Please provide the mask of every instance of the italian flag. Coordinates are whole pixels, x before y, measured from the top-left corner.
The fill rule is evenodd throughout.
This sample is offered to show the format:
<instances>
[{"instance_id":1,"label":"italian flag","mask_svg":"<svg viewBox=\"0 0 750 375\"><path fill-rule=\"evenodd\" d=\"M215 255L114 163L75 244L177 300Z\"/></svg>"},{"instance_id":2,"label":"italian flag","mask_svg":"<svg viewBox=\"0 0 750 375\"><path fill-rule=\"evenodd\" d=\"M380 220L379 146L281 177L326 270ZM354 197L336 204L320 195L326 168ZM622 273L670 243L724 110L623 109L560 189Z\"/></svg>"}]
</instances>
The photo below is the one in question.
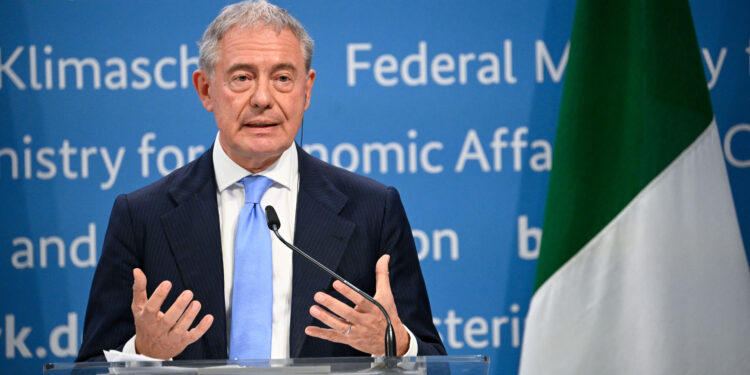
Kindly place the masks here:
<instances>
[{"instance_id":1,"label":"italian flag","mask_svg":"<svg viewBox=\"0 0 750 375\"><path fill-rule=\"evenodd\" d=\"M750 374L750 271L743 247L715 121L703 71L688 2L680 0L578 0L557 132L534 296L527 316L520 370L520 374Z\"/></svg>"}]
</instances>

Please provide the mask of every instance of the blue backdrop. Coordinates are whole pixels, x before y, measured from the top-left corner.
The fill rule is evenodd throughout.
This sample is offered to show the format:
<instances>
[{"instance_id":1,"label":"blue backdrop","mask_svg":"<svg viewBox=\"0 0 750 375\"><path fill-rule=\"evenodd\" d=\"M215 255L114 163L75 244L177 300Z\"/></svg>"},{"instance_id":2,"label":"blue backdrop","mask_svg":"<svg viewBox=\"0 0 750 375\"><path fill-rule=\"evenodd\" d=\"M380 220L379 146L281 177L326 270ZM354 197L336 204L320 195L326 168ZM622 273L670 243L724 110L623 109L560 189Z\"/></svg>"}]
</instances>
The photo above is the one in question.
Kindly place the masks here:
<instances>
[{"instance_id":1,"label":"blue backdrop","mask_svg":"<svg viewBox=\"0 0 750 375\"><path fill-rule=\"evenodd\" d=\"M300 144L322 159L399 188L413 228L437 326L450 354L489 354L493 373L516 373L538 251L557 115L575 1L528 0L524 1L477 1L279 2L303 23L317 44L312 66L318 73ZM211 114L203 109L190 83L198 53L196 42L226 1L62 1L4 1L0 7L0 210L1 350L0 367L3 373L39 372L44 362L72 361L79 346L88 291L114 197L155 180L197 156L211 144L217 131ZM750 141L750 2L693 0L691 5L745 243L750 236Z\"/></svg>"}]
</instances>

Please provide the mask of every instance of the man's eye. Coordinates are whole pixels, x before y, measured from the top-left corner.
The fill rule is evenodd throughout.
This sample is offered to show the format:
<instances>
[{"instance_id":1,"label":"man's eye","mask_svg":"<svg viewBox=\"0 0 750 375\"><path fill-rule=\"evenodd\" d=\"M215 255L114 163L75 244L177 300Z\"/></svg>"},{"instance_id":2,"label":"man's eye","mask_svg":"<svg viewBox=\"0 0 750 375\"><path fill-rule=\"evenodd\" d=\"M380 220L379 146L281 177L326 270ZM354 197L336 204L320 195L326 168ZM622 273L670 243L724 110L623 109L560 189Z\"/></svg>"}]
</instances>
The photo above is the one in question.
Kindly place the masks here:
<instances>
[{"instance_id":1,"label":"man's eye","mask_svg":"<svg viewBox=\"0 0 750 375\"><path fill-rule=\"evenodd\" d=\"M245 91L252 87L255 84L253 75L244 73L239 73L236 75L231 76L231 80L227 84L230 89L237 92Z\"/></svg>"},{"instance_id":2,"label":"man's eye","mask_svg":"<svg viewBox=\"0 0 750 375\"><path fill-rule=\"evenodd\" d=\"M292 79L290 77L286 76L281 76L277 79L281 82L288 82Z\"/></svg>"}]
</instances>

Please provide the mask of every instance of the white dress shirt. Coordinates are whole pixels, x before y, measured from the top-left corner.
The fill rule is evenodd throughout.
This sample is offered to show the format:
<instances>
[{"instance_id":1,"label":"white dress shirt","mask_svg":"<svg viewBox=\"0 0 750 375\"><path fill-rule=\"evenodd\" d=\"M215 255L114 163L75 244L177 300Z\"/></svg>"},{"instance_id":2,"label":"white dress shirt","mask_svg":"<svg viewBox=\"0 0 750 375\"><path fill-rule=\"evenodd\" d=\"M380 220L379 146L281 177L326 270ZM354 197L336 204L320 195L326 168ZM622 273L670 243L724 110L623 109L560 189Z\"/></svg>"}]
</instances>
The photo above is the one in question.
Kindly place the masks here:
<instances>
[{"instance_id":1,"label":"white dress shirt","mask_svg":"<svg viewBox=\"0 0 750 375\"><path fill-rule=\"evenodd\" d=\"M235 241L239 215L244 203L245 190L239 180L251 174L228 157L220 145L217 135L213 150L213 161L217 185L217 194L224 273L224 292L227 317L227 342L230 337L232 310L231 306L233 282ZM279 231L284 238L293 243L297 196L299 188L298 160L296 146L292 144L273 165L256 174L264 176L274 181L262 197L260 205L264 208L270 204L274 207L282 224ZM273 311L271 353L272 358L289 358L289 335L291 311L292 269L292 251L271 234L273 273Z\"/></svg>"}]
</instances>

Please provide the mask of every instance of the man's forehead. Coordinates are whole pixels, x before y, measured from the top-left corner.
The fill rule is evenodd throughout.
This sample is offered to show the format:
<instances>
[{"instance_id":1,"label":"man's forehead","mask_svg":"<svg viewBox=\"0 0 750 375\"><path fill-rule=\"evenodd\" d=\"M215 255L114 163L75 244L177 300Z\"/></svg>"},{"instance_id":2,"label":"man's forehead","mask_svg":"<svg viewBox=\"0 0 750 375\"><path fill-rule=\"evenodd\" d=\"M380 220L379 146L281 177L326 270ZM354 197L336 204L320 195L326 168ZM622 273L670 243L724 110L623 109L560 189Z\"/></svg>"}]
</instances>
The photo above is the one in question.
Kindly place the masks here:
<instances>
[{"instance_id":1,"label":"man's forehead","mask_svg":"<svg viewBox=\"0 0 750 375\"><path fill-rule=\"evenodd\" d=\"M239 25L235 25L229 28L219 40L221 46L227 39L236 39L241 40L249 38L267 39L277 41L281 38L286 39L290 42L293 41L297 45L301 47L301 42L291 29L287 27L282 28L274 25L263 23L257 23L247 26Z\"/></svg>"},{"instance_id":2,"label":"man's forehead","mask_svg":"<svg viewBox=\"0 0 750 375\"><path fill-rule=\"evenodd\" d=\"M237 57L246 54L250 57L252 53L271 53L278 52L279 55L287 55L283 58L290 61L299 59L304 62L304 51L302 44L289 28L285 28L278 32L274 26L260 26L242 27L234 26L227 31L219 42L219 48L220 58L228 58Z\"/></svg>"}]
</instances>

